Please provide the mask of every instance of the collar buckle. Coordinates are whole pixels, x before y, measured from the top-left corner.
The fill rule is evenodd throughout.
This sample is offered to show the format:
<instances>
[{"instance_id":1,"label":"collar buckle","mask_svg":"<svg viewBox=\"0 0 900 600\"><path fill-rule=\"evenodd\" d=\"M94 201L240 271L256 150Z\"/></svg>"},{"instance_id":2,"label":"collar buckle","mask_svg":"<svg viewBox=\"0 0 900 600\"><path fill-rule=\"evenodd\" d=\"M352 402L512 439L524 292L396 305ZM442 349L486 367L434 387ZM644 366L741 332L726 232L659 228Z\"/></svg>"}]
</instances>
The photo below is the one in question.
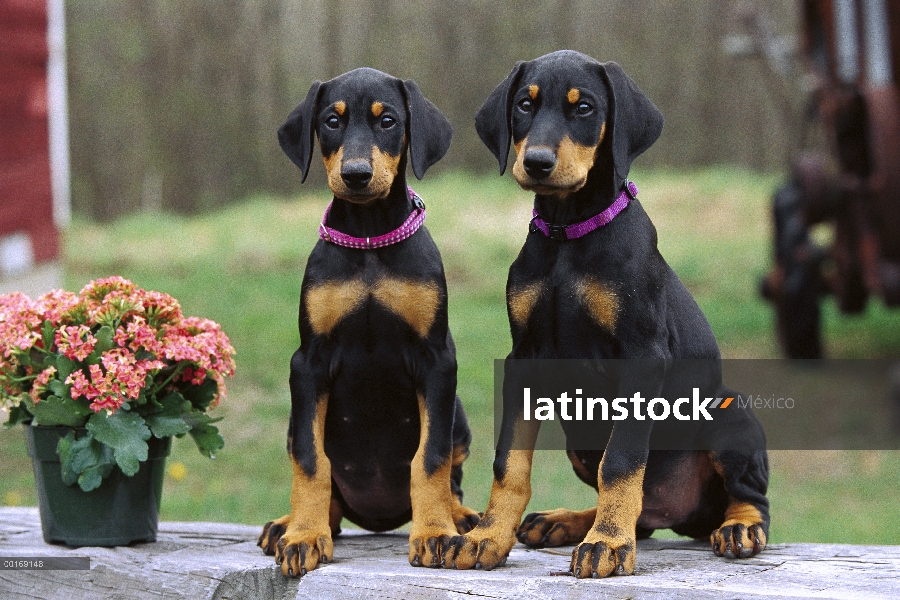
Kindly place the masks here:
<instances>
[{"instance_id":1,"label":"collar buckle","mask_svg":"<svg viewBox=\"0 0 900 600\"><path fill-rule=\"evenodd\" d=\"M568 238L566 234L567 225L551 224L548 223L549 237L554 240L560 242L566 241Z\"/></svg>"}]
</instances>

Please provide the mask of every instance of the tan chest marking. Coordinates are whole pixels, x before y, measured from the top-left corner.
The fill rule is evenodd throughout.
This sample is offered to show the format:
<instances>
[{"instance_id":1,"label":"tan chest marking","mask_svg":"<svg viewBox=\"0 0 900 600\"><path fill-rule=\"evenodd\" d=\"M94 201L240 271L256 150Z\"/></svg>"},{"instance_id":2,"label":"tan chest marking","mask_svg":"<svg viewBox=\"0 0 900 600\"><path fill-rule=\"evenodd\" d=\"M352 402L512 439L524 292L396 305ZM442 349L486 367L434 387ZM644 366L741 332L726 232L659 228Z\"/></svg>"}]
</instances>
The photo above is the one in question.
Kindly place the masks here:
<instances>
[{"instance_id":1,"label":"tan chest marking","mask_svg":"<svg viewBox=\"0 0 900 600\"><path fill-rule=\"evenodd\" d=\"M586 278L576 284L575 289L576 294L588 313L595 322L611 333L614 333L620 307L619 298L611 288L591 278Z\"/></svg>"},{"instance_id":2,"label":"tan chest marking","mask_svg":"<svg viewBox=\"0 0 900 600\"><path fill-rule=\"evenodd\" d=\"M431 282L417 282L399 279L386 278L379 281L372 289L372 295L380 304L405 320L416 332L422 338L427 336L436 318L436 313L441 301L440 291L437 285Z\"/></svg>"},{"instance_id":3,"label":"tan chest marking","mask_svg":"<svg viewBox=\"0 0 900 600\"><path fill-rule=\"evenodd\" d=\"M327 334L346 316L356 310L367 296L368 288L360 279L340 282L328 282L309 288L305 296L305 305L307 316L314 333L318 335Z\"/></svg>"},{"instance_id":4,"label":"tan chest marking","mask_svg":"<svg viewBox=\"0 0 900 600\"><path fill-rule=\"evenodd\" d=\"M371 287L359 280L340 282L328 282L314 286L307 290L305 298L305 305L307 316L314 333L320 335L329 334L341 320L358 309L367 298L372 297L380 304L406 321L420 337L426 337L434 322L441 299L440 290L436 284L429 282L418 282L384 277Z\"/></svg>"},{"instance_id":5,"label":"tan chest marking","mask_svg":"<svg viewBox=\"0 0 900 600\"><path fill-rule=\"evenodd\" d=\"M507 297L507 301L510 317L519 327L524 327L539 298L543 291L543 282L536 282L510 291Z\"/></svg>"}]
</instances>

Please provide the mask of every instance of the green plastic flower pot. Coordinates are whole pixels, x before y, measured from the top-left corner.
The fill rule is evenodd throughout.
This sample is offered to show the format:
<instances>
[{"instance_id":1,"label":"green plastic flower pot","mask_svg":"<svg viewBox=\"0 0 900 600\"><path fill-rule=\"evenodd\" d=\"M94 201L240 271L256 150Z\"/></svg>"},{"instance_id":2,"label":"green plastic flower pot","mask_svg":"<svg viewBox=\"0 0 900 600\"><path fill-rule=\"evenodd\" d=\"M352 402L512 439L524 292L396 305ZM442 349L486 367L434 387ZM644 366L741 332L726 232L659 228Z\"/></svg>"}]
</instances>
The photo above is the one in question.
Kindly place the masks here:
<instances>
[{"instance_id":1,"label":"green plastic flower pot","mask_svg":"<svg viewBox=\"0 0 900 600\"><path fill-rule=\"evenodd\" d=\"M132 477L125 476L116 466L99 487L89 492L84 492L77 484L70 486L64 483L61 476L60 460L56 452L58 441L74 429L67 427L26 426L26 434L29 454L32 458L44 541L48 543L63 543L69 546L116 546L139 542L152 542L156 539L166 457L169 453L171 438L149 439L148 461L142 463L138 472ZM85 430L75 429L77 435Z\"/></svg>"}]
</instances>

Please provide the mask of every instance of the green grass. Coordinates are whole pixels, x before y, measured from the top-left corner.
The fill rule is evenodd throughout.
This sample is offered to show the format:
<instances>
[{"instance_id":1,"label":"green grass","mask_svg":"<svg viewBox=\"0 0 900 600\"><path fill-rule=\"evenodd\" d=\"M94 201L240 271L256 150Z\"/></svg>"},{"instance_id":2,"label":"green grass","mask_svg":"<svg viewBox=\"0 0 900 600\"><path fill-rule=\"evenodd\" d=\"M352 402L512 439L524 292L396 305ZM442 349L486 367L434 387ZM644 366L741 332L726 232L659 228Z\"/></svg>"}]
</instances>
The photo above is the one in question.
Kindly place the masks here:
<instances>
[{"instance_id":1,"label":"green grass","mask_svg":"<svg viewBox=\"0 0 900 600\"><path fill-rule=\"evenodd\" d=\"M316 227L330 195L324 190L307 190L300 198L284 199L261 196L211 214L189 218L160 214L139 214L105 226L78 220L65 233L66 288L77 290L90 279L119 273L143 287L164 291L177 297L186 313L219 320L237 348L237 374L229 385L229 398L219 410L226 447L213 462L201 456L189 440L175 441L165 484L162 518L169 520L213 520L259 524L287 512L291 468L284 448L290 400L287 390L288 359L299 342L296 324L299 292L305 260L316 239ZM769 198L778 181L776 177L722 168L687 172L652 171L635 173L641 200L658 229L662 253L696 297L710 321L726 357L776 357L779 351L773 336L771 308L758 297L758 282L770 263ZM474 435L464 483L467 504L481 510L485 507L491 484L493 360L507 355L510 343L504 299L506 274L526 235L532 199L508 177L475 178L450 172L414 185L428 204L428 225L442 253L449 284L451 327L458 349L459 389ZM772 452L772 541L895 543L900 537L900 452ZM900 318L874 301L865 315L850 318L838 315L832 302L825 302L823 331L830 357L900 357ZM531 509L587 507L597 500L592 490L575 479L563 451L541 451L536 454ZM21 429L0 432L0 503L35 505L33 479Z\"/></svg>"}]
</instances>

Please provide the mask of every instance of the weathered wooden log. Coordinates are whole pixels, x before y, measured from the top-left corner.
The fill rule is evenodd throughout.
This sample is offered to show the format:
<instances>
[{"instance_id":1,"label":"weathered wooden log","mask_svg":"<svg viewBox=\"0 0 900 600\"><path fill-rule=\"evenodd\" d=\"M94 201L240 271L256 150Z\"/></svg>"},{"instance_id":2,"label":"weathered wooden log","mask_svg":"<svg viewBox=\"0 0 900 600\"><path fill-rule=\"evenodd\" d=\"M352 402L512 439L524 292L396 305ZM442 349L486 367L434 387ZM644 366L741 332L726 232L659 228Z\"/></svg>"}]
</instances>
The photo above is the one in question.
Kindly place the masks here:
<instances>
[{"instance_id":1,"label":"weathered wooden log","mask_svg":"<svg viewBox=\"0 0 900 600\"><path fill-rule=\"evenodd\" d=\"M531 550L517 544L504 567L491 571L459 571L410 567L407 562L407 541L405 533L377 534L349 530L335 540L334 562L320 567L300 580L283 577L271 557L264 556L254 543L260 527L220 523L161 523L157 542L114 548L70 548L43 543L37 508L0 508L0 599L184 599L403 598L455 598L466 596L509 599L662 597L667 598L900 598L900 547L829 544L773 544L755 559L729 560L714 557L706 543L686 540L649 540L638 542L638 561L634 576L579 581L566 574L571 548ZM4 568L2 562L15 557L72 557L90 557L90 570L29 570Z\"/></svg>"}]
</instances>

